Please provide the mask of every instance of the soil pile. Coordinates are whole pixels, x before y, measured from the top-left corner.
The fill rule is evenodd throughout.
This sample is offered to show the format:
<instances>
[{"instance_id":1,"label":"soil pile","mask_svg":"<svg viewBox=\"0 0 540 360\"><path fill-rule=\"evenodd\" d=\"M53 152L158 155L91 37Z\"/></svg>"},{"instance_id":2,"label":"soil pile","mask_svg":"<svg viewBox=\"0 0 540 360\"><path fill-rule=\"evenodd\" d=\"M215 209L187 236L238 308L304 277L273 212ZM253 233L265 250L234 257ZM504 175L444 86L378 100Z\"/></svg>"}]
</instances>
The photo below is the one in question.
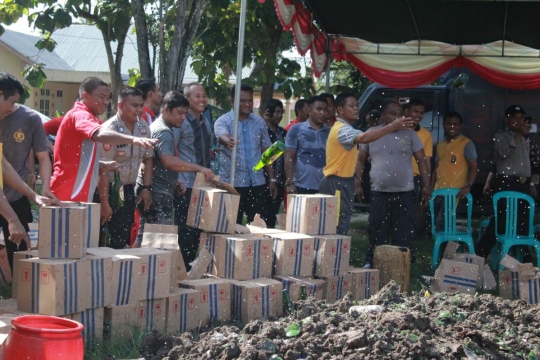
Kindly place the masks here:
<instances>
[{"instance_id":1,"label":"soil pile","mask_svg":"<svg viewBox=\"0 0 540 360\"><path fill-rule=\"evenodd\" d=\"M176 336L153 333L148 336L140 350L142 356L149 360L162 359L174 360L247 359L281 359L285 360L302 359L534 359L540 359L540 306L531 306L522 301L510 301L487 294L474 296L459 294L435 293L428 297L423 294L410 296L400 293L396 283L389 283L376 296L358 305L381 305L382 312L355 313L349 314L349 309L355 305L348 296L332 305L311 298L298 304L295 315L267 321L255 320L243 327L231 324L214 327L199 334L187 333Z\"/></svg>"}]
</instances>

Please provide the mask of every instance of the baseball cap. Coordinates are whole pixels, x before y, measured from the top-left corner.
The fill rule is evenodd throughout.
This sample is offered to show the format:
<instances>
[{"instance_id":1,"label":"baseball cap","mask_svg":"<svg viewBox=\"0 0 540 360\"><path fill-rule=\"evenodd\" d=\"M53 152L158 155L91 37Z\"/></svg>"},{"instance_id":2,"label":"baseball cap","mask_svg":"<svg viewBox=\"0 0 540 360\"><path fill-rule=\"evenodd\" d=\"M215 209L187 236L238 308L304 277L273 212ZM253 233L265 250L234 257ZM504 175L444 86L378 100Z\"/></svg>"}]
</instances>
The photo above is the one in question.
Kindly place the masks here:
<instances>
[{"instance_id":1,"label":"baseball cap","mask_svg":"<svg viewBox=\"0 0 540 360\"><path fill-rule=\"evenodd\" d=\"M506 116L513 116L519 113L526 114L527 114L523 108L523 107L516 105L512 105L508 107L505 112Z\"/></svg>"}]
</instances>

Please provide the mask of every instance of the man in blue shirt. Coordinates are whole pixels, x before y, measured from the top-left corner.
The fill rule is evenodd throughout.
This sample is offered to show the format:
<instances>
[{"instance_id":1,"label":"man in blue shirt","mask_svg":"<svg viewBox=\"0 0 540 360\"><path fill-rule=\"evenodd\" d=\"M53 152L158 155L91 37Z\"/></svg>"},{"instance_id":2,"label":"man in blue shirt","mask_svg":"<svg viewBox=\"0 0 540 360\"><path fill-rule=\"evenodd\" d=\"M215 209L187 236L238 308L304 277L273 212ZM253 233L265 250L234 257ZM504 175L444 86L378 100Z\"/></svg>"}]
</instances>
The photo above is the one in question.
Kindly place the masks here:
<instances>
[{"instance_id":1,"label":"man in blue shirt","mask_svg":"<svg viewBox=\"0 0 540 360\"><path fill-rule=\"evenodd\" d=\"M322 171L326 163L326 145L330 128L323 125L327 116L328 106L325 98L321 96L314 96L309 101L309 117L307 121L292 126L287 134L286 141L285 164L286 181L285 183L287 193L310 194L318 193L319 187L319 183L324 175Z\"/></svg>"},{"instance_id":2,"label":"man in blue shirt","mask_svg":"<svg viewBox=\"0 0 540 360\"><path fill-rule=\"evenodd\" d=\"M271 146L266 123L262 118L253 114L253 88L246 84L241 84L238 131L237 139L233 137L234 125L234 112L230 111L217 119L214 125L214 133L219 140L221 153L220 162L220 179L225 182L232 183L241 196L238 214L237 223L241 224L245 212L250 223L257 212L270 228L275 227L275 217L270 216L271 206L267 202L269 190L273 199L277 197L277 183L272 166L264 166L269 179L268 185L263 171L254 171L253 169L266 149ZM237 146L235 177L232 182L230 178L232 149ZM234 103L235 88L234 85L231 89L231 102Z\"/></svg>"}]
</instances>

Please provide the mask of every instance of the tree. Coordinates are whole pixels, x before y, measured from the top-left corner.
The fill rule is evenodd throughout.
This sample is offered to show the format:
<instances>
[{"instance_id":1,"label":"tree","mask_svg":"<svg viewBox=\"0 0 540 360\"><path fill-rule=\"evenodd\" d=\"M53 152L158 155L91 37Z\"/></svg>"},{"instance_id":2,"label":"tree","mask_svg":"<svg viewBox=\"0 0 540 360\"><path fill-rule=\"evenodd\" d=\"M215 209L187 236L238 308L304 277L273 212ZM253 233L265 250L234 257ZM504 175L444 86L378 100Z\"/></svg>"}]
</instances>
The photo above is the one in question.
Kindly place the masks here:
<instances>
[{"instance_id":1,"label":"tree","mask_svg":"<svg viewBox=\"0 0 540 360\"><path fill-rule=\"evenodd\" d=\"M51 34L57 29L67 27L72 24L72 17L84 19L91 24L95 24L102 33L107 55L111 77L111 86L114 100L123 85L121 74L121 66L125 42L130 25L131 17L131 5L128 0L100 0L96 2L89 0L67 0L63 6L55 2L44 0L14 0L0 4L0 34L4 32L1 24L9 25L16 21L23 15L28 15L29 23L44 33L44 37L37 42L36 47L41 51L46 50L53 51L56 44L51 38ZM46 78L42 68L43 64L37 64L25 70L24 75L32 86L43 87ZM40 4L45 6L43 10L28 14ZM113 100L112 104L113 112L116 112L117 103ZM113 41L117 43L116 49L111 48Z\"/></svg>"},{"instance_id":2,"label":"tree","mask_svg":"<svg viewBox=\"0 0 540 360\"><path fill-rule=\"evenodd\" d=\"M341 62L332 62L330 66L331 75L330 78L330 93L337 94L346 91L353 91L358 98L372 82L364 75L351 63L347 61L343 61ZM318 88L324 90L326 79L326 72L321 77L318 83Z\"/></svg>"},{"instance_id":3,"label":"tree","mask_svg":"<svg viewBox=\"0 0 540 360\"><path fill-rule=\"evenodd\" d=\"M182 86L186 66L199 26L201 18L210 0L177 0L173 2L164 0L160 0L155 6L155 17L143 16L145 9L145 0L132 0L132 4L137 37L141 78L153 78L154 70L150 62L149 35L153 34L156 27L154 22L157 17L157 24L159 48L159 66L160 72L159 81L162 92L178 89Z\"/></svg>"},{"instance_id":4,"label":"tree","mask_svg":"<svg viewBox=\"0 0 540 360\"><path fill-rule=\"evenodd\" d=\"M267 1L263 4L256 2L249 2L246 18L245 44L244 48L243 65L252 67L252 71L246 82L261 89L261 100L262 104L273 97L274 89L277 82L279 91L283 92L286 98L303 96L308 97L314 93L313 83L310 68L304 78L301 74L301 65L295 61L283 58L282 52L291 49L294 44L292 34L284 31L277 17L273 2ZM221 107L230 108L227 98L231 77L236 71L239 23L240 15L240 1L218 0L211 0L208 11L204 15L201 21L200 37L194 46L192 66L199 79L206 87L209 97L217 99ZM261 115L265 109L259 108Z\"/></svg>"}]
</instances>

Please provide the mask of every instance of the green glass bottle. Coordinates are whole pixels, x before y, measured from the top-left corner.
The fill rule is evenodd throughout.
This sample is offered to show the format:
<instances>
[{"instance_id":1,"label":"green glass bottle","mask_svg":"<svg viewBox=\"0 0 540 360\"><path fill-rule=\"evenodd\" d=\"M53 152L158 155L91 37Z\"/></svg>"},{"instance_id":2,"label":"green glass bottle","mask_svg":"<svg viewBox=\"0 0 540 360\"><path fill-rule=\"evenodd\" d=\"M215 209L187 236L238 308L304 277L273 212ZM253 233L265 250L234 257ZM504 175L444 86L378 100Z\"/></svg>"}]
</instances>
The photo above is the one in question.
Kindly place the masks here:
<instances>
[{"instance_id":1,"label":"green glass bottle","mask_svg":"<svg viewBox=\"0 0 540 360\"><path fill-rule=\"evenodd\" d=\"M100 227L99 247L108 247L110 244L110 233L109 233L107 223L106 223Z\"/></svg>"},{"instance_id":2,"label":"green glass bottle","mask_svg":"<svg viewBox=\"0 0 540 360\"><path fill-rule=\"evenodd\" d=\"M282 141L278 140L263 153L260 158L258 162L252 170L257 171L261 170L264 166L272 164L276 159L284 153L285 149L285 145Z\"/></svg>"},{"instance_id":3,"label":"green glass bottle","mask_svg":"<svg viewBox=\"0 0 540 360\"><path fill-rule=\"evenodd\" d=\"M294 305L290 297L289 291L286 289L284 289L283 292L283 303L284 313L287 314L291 315L295 313L295 310Z\"/></svg>"},{"instance_id":4,"label":"green glass bottle","mask_svg":"<svg viewBox=\"0 0 540 360\"><path fill-rule=\"evenodd\" d=\"M124 198L122 182L121 183L120 175L119 171L115 171L114 174L114 181L112 187L112 198L113 206L114 208L123 207L124 205Z\"/></svg>"},{"instance_id":5,"label":"green glass bottle","mask_svg":"<svg viewBox=\"0 0 540 360\"><path fill-rule=\"evenodd\" d=\"M308 297L306 285L301 285L301 300L306 300Z\"/></svg>"}]
</instances>

